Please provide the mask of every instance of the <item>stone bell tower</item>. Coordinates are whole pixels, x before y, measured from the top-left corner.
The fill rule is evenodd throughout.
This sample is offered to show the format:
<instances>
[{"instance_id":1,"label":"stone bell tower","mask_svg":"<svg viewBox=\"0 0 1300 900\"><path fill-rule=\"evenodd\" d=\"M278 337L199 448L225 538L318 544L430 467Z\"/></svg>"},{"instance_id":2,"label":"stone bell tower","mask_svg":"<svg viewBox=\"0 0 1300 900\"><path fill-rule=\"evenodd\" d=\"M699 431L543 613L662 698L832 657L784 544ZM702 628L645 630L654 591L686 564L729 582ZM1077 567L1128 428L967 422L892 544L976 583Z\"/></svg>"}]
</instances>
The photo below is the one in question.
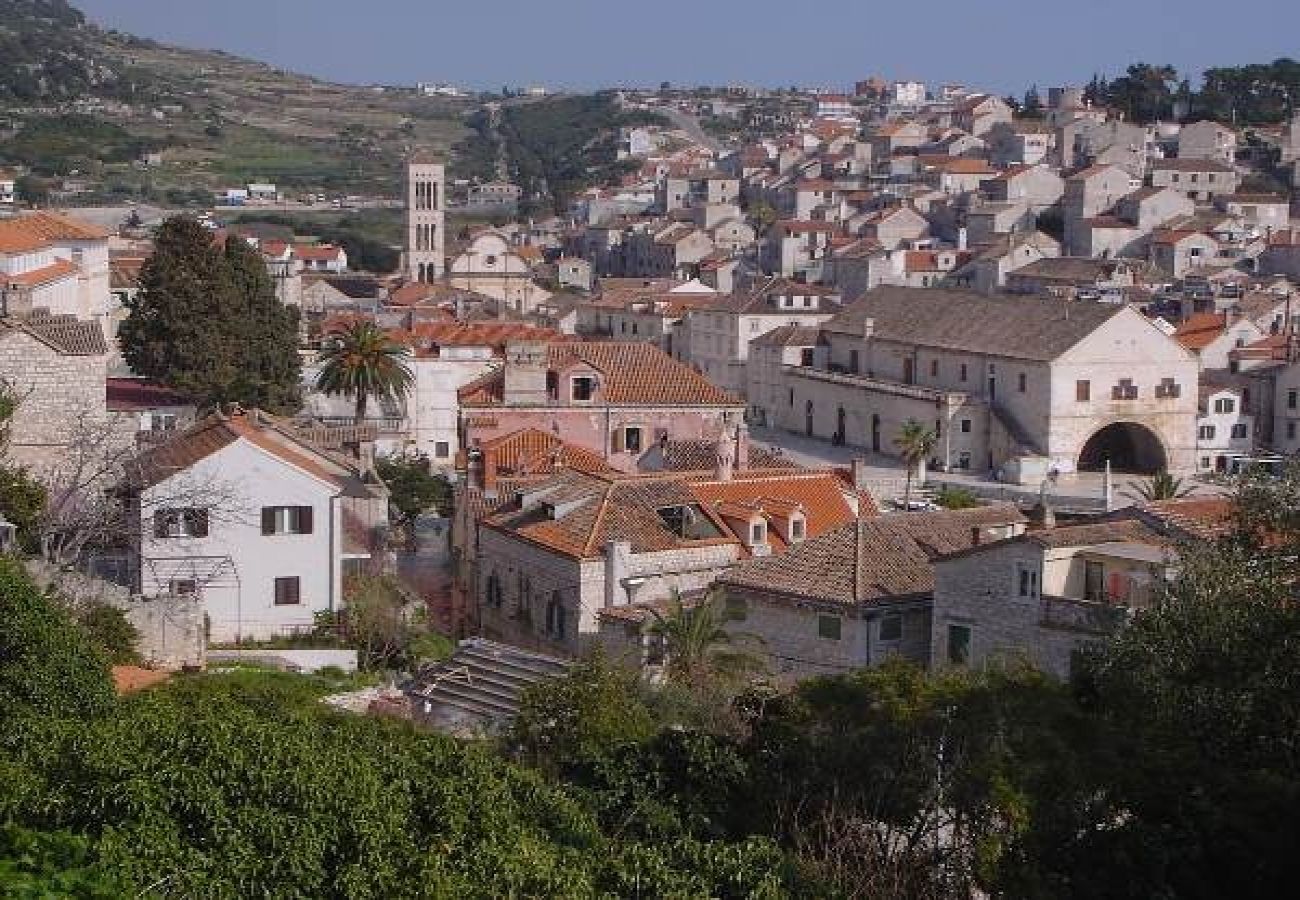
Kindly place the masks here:
<instances>
[{"instance_id":1,"label":"stone bell tower","mask_svg":"<svg viewBox=\"0 0 1300 900\"><path fill-rule=\"evenodd\" d=\"M445 266L444 236L445 228L445 165L427 154L417 154L408 159L405 182L406 229L403 271L410 281L431 282L443 275Z\"/></svg>"}]
</instances>

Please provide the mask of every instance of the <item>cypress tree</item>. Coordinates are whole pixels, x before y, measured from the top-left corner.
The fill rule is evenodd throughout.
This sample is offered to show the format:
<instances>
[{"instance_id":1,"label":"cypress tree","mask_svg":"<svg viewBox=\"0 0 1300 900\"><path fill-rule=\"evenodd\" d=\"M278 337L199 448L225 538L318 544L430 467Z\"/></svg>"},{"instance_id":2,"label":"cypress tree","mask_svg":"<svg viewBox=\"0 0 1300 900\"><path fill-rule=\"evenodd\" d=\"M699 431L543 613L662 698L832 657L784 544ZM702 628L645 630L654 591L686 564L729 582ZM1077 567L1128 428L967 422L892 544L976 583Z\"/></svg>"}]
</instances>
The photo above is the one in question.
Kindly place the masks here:
<instances>
[{"instance_id":1,"label":"cypress tree","mask_svg":"<svg viewBox=\"0 0 1300 900\"><path fill-rule=\"evenodd\" d=\"M297 312L280 304L261 258L239 238L228 240L224 251L215 244L211 232L191 217L179 216L164 222L156 236L154 253L141 269L139 294L127 304L128 314L118 332L124 359L134 372L188 393L208 407L231 402L285 413L297 407L300 362L297 353Z\"/></svg>"}]
</instances>

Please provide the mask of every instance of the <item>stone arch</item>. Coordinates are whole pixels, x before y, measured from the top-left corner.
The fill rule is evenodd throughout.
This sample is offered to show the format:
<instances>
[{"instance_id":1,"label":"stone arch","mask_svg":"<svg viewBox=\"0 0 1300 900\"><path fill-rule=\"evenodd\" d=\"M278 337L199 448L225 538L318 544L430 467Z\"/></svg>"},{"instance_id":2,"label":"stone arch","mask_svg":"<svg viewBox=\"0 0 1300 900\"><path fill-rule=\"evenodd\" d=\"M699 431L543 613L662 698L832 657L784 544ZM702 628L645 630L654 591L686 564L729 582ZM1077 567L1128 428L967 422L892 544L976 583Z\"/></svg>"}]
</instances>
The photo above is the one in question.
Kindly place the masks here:
<instances>
[{"instance_id":1,"label":"stone arch","mask_svg":"<svg viewBox=\"0 0 1300 900\"><path fill-rule=\"evenodd\" d=\"M1103 471L1108 460L1114 472L1149 475L1168 468L1168 453L1159 435L1149 427L1139 423L1122 421L1108 424L1097 430L1084 444L1079 455L1077 467L1079 471Z\"/></svg>"}]
</instances>

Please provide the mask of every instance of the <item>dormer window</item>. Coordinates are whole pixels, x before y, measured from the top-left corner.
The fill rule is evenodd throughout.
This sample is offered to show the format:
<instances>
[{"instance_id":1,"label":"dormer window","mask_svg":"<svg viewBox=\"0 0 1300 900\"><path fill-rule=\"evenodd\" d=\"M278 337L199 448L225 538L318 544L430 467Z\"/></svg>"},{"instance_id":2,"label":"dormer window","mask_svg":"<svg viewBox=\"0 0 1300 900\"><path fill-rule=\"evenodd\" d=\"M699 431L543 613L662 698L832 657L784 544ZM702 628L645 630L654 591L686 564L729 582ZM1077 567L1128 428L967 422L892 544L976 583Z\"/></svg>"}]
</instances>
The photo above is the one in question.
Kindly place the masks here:
<instances>
[{"instance_id":1,"label":"dormer window","mask_svg":"<svg viewBox=\"0 0 1300 900\"><path fill-rule=\"evenodd\" d=\"M576 376L571 381L571 397L574 402L590 402L593 398L596 385L596 381L594 377L588 376Z\"/></svg>"},{"instance_id":2,"label":"dormer window","mask_svg":"<svg viewBox=\"0 0 1300 900\"><path fill-rule=\"evenodd\" d=\"M792 518L790 525L790 532L791 542L797 542L805 539L805 523L803 519L799 518Z\"/></svg>"},{"instance_id":3,"label":"dormer window","mask_svg":"<svg viewBox=\"0 0 1300 900\"><path fill-rule=\"evenodd\" d=\"M766 542L766 527L765 523L759 522L757 523L751 523L750 530L751 544L761 544Z\"/></svg>"}]
</instances>

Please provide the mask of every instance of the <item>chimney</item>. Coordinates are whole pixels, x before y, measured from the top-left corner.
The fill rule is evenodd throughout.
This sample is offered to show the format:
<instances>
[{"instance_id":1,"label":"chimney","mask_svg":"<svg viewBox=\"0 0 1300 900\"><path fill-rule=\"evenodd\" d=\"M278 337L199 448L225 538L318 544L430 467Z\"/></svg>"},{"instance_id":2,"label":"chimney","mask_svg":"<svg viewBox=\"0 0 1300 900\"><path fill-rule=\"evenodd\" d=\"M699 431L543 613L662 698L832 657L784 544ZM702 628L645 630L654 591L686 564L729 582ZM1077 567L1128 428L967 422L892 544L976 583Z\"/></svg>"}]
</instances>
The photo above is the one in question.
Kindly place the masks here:
<instances>
[{"instance_id":1,"label":"chimney","mask_svg":"<svg viewBox=\"0 0 1300 900\"><path fill-rule=\"evenodd\" d=\"M749 432L746 424L742 422L736 426L735 437L735 449L734 464L736 469L744 470L749 468Z\"/></svg>"},{"instance_id":2,"label":"chimney","mask_svg":"<svg viewBox=\"0 0 1300 900\"><path fill-rule=\"evenodd\" d=\"M865 460L860 458L854 458L851 462L851 475L854 488L859 491L864 491L868 490L867 480L867 465Z\"/></svg>"},{"instance_id":3,"label":"chimney","mask_svg":"<svg viewBox=\"0 0 1300 900\"><path fill-rule=\"evenodd\" d=\"M735 456L737 447L724 428L720 434L715 446L716 458L717 459L715 473L716 481L728 482L733 479L736 462Z\"/></svg>"}]
</instances>

